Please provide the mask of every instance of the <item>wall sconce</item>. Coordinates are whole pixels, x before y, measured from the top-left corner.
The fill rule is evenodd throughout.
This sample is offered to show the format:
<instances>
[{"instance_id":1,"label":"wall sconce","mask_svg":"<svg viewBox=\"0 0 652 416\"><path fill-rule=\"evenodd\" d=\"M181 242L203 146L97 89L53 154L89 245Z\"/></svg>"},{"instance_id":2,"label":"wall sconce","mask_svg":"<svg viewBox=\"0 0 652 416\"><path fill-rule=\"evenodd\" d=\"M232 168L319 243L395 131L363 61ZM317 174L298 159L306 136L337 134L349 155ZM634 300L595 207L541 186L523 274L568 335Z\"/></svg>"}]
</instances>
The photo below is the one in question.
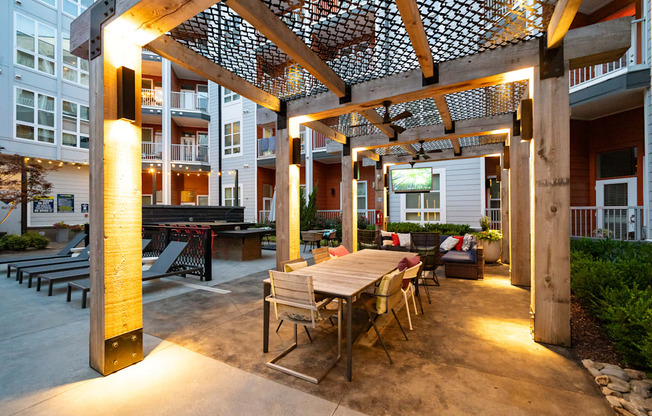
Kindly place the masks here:
<instances>
[{"instance_id":1,"label":"wall sconce","mask_svg":"<svg viewBox=\"0 0 652 416\"><path fill-rule=\"evenodd\" d=\"M335 197L333 196L335 196L335 189L333 188L331 188L330 192L331 196Z\"/></svg>"},{"instance_id":2,"label":"wall sconce","mask_svg":"<svg viewBox=\"0 0 652 416\"><path fill-rule=\"evenodd\" d=\"M520 132L521 140L532 140L533 136L533 99L525 99L527 100L522 100L517 112L517 116L520 121Z\"/></svg>"},{"instance_id":3,"label":"wall sconce","mask_svg":"<svg viewBox=\"0 0 652 416\"><path fill-rule=\"evenodd\" d=\"M507 146L504 146L502 163L503 161L503 169L509 170L510 168L510 146L505 145Z\"/></svg>"},{"instance_id":4,"label":"wall sconce","mask_svg":"<svg viewBox=\"0 0 652 416\"><path fill-rule=\"evenodd\" d=\"M496 166L496 180L497 182L501 182L502 178L502 169L500 165Z\"/></svg>"},{"instance_id":5,"label":"wall sconce","mask_svg":"<svg viewBox=\"0 0 652 416\"><path fill-rule=\"evenodd\" d=\"M297 138L293 138L292 141L292 147L291 164L300 165L301 163L301 140Z\"/></svg>"},{"instance_id":6,"label":"wall sconce","mask_svg":"<svg viewBox=\"0 0 652 416\"><path fill-rule=\"evenodd\" d=\"M358 180L360 180L360 163L362 162L357 161L353 163L353 179Z\"/></svg>"},{"instance_id":7,"label":"wall sconce","mask_svg":"<svg viewBox=\"0 0 652 416\"><path fill-rule=\"evenodd\" d=\"M129 68L123 66L118 68L117 79L117 101L117 118L133 122L137 121L136 120L135 78L135 71Z\"/></svg>"}]
</instances>

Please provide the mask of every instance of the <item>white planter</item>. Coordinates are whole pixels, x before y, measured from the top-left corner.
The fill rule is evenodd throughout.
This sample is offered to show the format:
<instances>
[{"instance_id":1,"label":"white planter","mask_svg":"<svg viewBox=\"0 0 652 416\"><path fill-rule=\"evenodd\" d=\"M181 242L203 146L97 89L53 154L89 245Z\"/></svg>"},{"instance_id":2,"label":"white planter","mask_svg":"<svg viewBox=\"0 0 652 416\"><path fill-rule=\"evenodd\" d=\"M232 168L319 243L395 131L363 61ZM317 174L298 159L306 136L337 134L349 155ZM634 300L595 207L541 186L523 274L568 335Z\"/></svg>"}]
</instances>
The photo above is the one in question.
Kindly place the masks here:
<instances>
[{"instance_id":1,"label":"white planter","mask_svg":"<svg viewBox=\"0 0 652 416\"><path fill-rule=\"evenodd\" d=\"M484 255L485 263L493 263L497 262L500 258L501 252L501 241L487 241L485 240L481 242L484 249Z\"/></svg>"},{"instance_id":2,"label":"white planter","mask_svg":"<svg viewBox=\"0 0 652 416\"><path fill-rule=\"evenodd\" d=\"M69 240L69 229L67 228L60 228L58 229L57 230L56 237L56 241L59 242L68 242Z\"/></svg>"}]
</instances>

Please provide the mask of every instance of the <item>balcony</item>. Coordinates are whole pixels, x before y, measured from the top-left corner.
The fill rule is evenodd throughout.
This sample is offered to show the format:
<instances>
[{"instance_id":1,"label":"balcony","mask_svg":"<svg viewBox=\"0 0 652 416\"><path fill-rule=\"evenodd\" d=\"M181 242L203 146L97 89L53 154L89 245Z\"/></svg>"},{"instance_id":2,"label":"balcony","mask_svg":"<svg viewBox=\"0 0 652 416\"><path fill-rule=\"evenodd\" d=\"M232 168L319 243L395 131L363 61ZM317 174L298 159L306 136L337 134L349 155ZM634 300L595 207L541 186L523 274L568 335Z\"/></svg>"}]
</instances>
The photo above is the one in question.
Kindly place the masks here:
<instances>
[{"instance_id":1,"label":"balcony","mask_svg":"<svg viewBox=\"0 0 652 416\"><path fill-rule=\"evenodd\" d=\"M639 206L601 207L585 206L587 207L571 207L571 237L580 238L580 237L595 238L608 238L627 241L640 241L646 239L646 229L644 219L644 207Z\"/></svg>"},{"instance_id":2,"label":"balcony","mask_svg":"<svg viewBox=\"0 0 652 416\"><path fill-rule=\"evenodd\" d=\"M631 47L620 59L609 63L575 69L569 72L570 93L595 84L616 76L627 72L628 68L644 64L644 39L642 36L645 23L644 19L632 20Z\"/></svg>"},{"instance_id":3,"label":"balcony","mask_svg":"<svg viewBox=\"0 0 652 416\"><path fill-rule=\"evenodd\" d=\"M269 137L267 138L261 138L257 140L257 157L260 158L274 157L276 153L276 137ZM326 145L329 139L322 134L317 132L313 132L312 138L313 142L313 152L322 151L326 150ZM304 152L304 147L302 143L302 152Z\"/></svg>"},{"instance_id":4,"label":"balcony","mask_svg":"<svg viewBox=\"0 0 652 416\"><path fill-rule=\"evenodd\" d=\"M142 142L142 160L162 160L162 143Z\"/></svg>"},{"instance_id":5,"label":"balcony","mask_svg":"<svg viewBox=\"0 0 652 416\"><path fill-rule=\"evenodd\" d=\"M204 145L175 144L171 144L171 162L188 162L209 163L209 157L208 146Z\"/></svg>"},{"instance_id":6,"label":"balcony","mask_svg":"<svg viewBox=\"0 0 652 416\"><path fill-rule=\"evenodd\" d=\"M171 109L175 110L208 112L208 95L204 93L184 92L186 91L176 92L174 91L170 93L171 95ZM147 107L162 107L164 94L162 90L143 89L141 90L142 102L142 106Z\"/></svg>"}]
</instances>

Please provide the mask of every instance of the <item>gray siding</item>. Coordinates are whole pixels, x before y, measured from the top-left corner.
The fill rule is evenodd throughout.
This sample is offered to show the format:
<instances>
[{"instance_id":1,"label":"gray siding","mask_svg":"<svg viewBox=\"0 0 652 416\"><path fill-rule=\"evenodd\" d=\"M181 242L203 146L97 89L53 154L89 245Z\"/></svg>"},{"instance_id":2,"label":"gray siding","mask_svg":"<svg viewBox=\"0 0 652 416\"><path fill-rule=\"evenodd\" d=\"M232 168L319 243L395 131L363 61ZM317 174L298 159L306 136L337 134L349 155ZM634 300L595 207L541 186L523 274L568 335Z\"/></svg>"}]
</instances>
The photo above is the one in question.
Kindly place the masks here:
<instances>
[{"instance_id":1,"label":"gray siding","mask_svg":"<svg viewBox=\"0 0 652 416\"><path fill-rule=\"evenodd\" d=\"M220 86L212 81L208 81L209 97L209 113L211 117L211 121L209 124L209 157L212 172L209 178L209 205L221 205L219 189L219 145L221 138L219 119L219 106L218 93Z\"/></svg>"}]
</instances>

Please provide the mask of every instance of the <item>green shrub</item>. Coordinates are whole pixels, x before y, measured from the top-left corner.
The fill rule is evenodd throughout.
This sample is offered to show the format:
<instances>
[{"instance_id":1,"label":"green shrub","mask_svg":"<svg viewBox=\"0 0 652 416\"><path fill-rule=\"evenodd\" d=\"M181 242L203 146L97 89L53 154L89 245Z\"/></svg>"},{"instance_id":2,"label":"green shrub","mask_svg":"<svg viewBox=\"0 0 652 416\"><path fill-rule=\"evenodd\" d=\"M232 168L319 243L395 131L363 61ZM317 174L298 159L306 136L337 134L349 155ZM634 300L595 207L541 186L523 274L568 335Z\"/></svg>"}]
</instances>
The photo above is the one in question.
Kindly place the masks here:
<instances>
[{"instance_id":1,"label":"green shrub","mask_svg":"<svg viewBox=\"0 0 652 416\"><path fill-rule=\"evenodd\" d=\"M28 232L21 237L27 239L28 243L28 247L32 247L38 249L44 249L48 246L49 242L48 238L35 232Z\"/></svg>"},{"instance_id":2,"label":"green shrub","mask_svg":"<svg viewBox=\"0 0 652 416\"><path fill-rule=\"evenodd\" d=\"M1 237L3 249L8 250L17 251L21 251L26 250L29 246L29 239L21 236L10 234Z\"/></svg>"},{"instance_id":3,"label":"green shrub","mask_svg":"<svg viewBox=\"0 0 652 416\"><path fill-rule=\"evenodd\" d=\"M603 322L607 334L611 337L625 364L652 370L652 245L643 243L632 243L610 240L597 240L583 239L571 242L571 290L591 315Z\"/></svg>"}]
</instances>

